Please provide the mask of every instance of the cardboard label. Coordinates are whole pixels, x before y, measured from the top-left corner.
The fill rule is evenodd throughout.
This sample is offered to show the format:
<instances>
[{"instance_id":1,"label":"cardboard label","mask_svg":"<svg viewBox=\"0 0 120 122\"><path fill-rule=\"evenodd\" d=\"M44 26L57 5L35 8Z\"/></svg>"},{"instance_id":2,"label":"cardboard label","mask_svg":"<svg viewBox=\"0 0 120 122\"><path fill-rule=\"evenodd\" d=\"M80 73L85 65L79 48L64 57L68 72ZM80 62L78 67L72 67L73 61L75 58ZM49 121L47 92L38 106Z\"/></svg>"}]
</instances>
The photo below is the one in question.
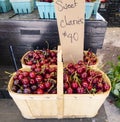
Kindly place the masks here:
<instances>
[{"instance_id":1,"label":"cardboard label","mask_svg":"<svg viewBox=\"0 0 120 122\"><path fill-rule=\"evenodd\" d=\"M76 62L83 59L84 41L84 22L85 0L54 0L54 3L56 12L57 22L59 34L60 41L62 48L63 55L63 59L64 63Z\"/></svg>"}]
</instances>

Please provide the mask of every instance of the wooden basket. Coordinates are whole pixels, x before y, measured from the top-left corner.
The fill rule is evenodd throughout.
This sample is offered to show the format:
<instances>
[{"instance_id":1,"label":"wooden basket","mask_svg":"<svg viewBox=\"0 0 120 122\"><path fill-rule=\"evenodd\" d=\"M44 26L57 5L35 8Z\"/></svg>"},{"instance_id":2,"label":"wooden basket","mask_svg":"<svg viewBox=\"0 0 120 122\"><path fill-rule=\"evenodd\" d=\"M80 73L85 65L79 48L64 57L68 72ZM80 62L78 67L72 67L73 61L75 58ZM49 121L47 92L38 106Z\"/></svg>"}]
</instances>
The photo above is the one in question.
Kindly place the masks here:
<instances>
[{"instance_id":1,"label":"wooden basket","mask_svg":"<svg viewBox=\"0 0 120 122\"><path fill-rule=\"evenodd\" d=\"M12 89L13 81L13 77L14 77L16 73L13 73L13 75L10 79L8 86L8 91L10 95L16 104L20 111L23 117L28 119L43 118L59 118L58 108L59 103L58 96L57 94L46 94L42 95L38 94L24 94L16 93L11 90ZM30 69L28 68L21 68L21 70L26 71L30 71Z\"/></svg>"},{"instance_id":2,"label":"wooden basket","mask_svg":"<svg viewBox=\"0 0 120 122\"><path fill-rule=\"evenodd\" d=\"M57 67L57 94L44 94L40 95L34 94L21 94L13 92L11 89L13 82L13 77L15 74L14 72L14 74L11 78L8 85L8 91L10 95L13 99L21 112L22 116L25 118L31 119L42 118L75 118L90 117L94 117L98 112L100 108L109 94L111 89L111 87L110 87L109 91L99 94L63 94L63 64L62 62L58 62ZM104 79L108 82L110 86L111 86L110 81L106 74L105 73L101 71L103 74ZM97 70L99 69L94 69Z\"/></svg>"},{"instance_id":3,"label":"wooden basket","mask_svg":"<svg viewBox=\"0 0 120 122\"><path fill-rule=\"evenodd\" d=\"M92 117L96 116L100 108L108 96L110 92L111 88L111 83L109 79L106 74L102 71L98 69L94 68L92 69L98 70L102 73L105 80L105 81L109 83L110 87L110 89L106 92L98 94L74 94L68 95L70 94L64 94L64 98L63 96L64 102L64 117L72 117L70 118L74 117L79 118Z\"/></svg>"}]
</instances>

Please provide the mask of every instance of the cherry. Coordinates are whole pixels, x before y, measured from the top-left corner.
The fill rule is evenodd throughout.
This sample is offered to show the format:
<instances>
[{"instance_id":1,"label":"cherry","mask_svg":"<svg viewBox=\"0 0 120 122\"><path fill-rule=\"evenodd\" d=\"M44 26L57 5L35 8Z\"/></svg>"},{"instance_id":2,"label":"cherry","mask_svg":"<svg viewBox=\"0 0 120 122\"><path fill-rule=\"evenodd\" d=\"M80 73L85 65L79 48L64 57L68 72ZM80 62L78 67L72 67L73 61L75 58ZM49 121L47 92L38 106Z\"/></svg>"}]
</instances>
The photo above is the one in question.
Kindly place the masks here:
<instances>
[{"instance_id":1,"label":"cherry","mask_svg":"<svg viewBox=\"0 0 120 122\"><path fill-rule=\"evenodd\" d=\"M33 91L37 90L37 85L31 85L31 90Z\"/></svg>"},{"instance_id":2,"label":"cherry","mask_svg":"<svg viewBox=\"0 0 120 122\"><path fill-rule=\"evenodd\" d=\"M40 75L36 75L35 80L35 81L39 83L43 81L43 77Z\"/></svg>"},{"instance_id":3,"label":"cherry","mask_svg":"<svg viewBox=\"0 0 120 122\"><path fill-rule=\"evenodd\" d=\"M84 62L81 60L79 60L78 63L80 65L84 65Z\"/></svg>"},{"instance_id":4,"label":"cherry","mask_svg":"<svg viewBox=\"0 0 120 122\"><path fill-rule=\"evenodd\" d=\"M87 82L90 83L92 83L93 78L90 76L87 77Z\"/></svg>"},{"instance_id":5,"label":"cherry","mask_svg":"<svg viewBox=\"0 0 120 122\"><path fill-rule=\"evenodd\" d=\"M69 85L68 82L64 82L64 88L65 90L68 89Z\"/></svg>"},{"instance_id":6,"label":"cherry","mask_svg":"<svg viewBox=\"0 0 120 122\"><path fill-rule=\"evenodd\" d=\"M13 83L13 84L17 86L17 85L21 84L20 80L16 79L15 79Z\"/></svg>"},{"instance_id":7,"label":"cherry","mask_svg":"<svg viewBox=\"0 0 120 122\"><path fill-rule=\"evenodd\" d=\"M81 75L81 78L85 79L86 77L87 79L87 72L83 72Z\"/></svg>"},{"instance_id":8,"label":"cherry","mask_svg":"<svg viewBox=\"0 0 120 122\"><path fill-rule=\"evenodd\" d=\"M69 94L72 94L73 92L73 90L70 86L67 90L68 95Z\"/></svg>"},{"instance_id":9,"label":"cherry","mask_svg":"<svg viewBox=\"0 0 120 122\"><path fill-rule=\"evenodd\" d=\"M25 85L29 84L29 79L26 77L25 76L22 80L22 83Z\"/></svg>"},{"instance_id":10,"label":"cherry","mask_svg":"<svg viewBox=\"0 0 120 122\"><path fill-rule=\"evenodd\" d=\"M87 88L90 92L91 91L93 87L90 83Z\"/></svg>"},{"instance_id":11,"label":"cherry","mask_svg":"<svg viewBox=\"0 0 120 122\"><path fill-rule=\"evenodd\" d=\"M57 90L56 89L51 92L53 94L57 94Z\"/></svg>"},{"instance_id":12,"label":"cherry","mask_svg":"<svg viewBox=\"0 0 120 122\"><path fill-rule=\"evenodd\" d=\"M31 93L31 89L29 88L24 88L23 93L26 94L30 94Z\"/></svg>"},{"instance_id":13,"label":"cherry","mask_svg":"<svg viewBox=\"0 0 120 122\"><path fill-rule=\"evenodd\" d=\"M110 89L110 85L108 83L104 83L103 87L104 89L104 91L106 91Z\"/></svg>"},{"instance_id":14,"label":"cherry","mask_svg":"<svg viewBox=\"0 0 120 122\"><path fill-rule=\"evenodd\" d=\"M23 73L22 73L24 77L26 77L30 74L29 73L28 71L23 71Z\"/></svg>"},{"instance_id":15,"label":"cherry","mask_svg":"<svg viewBox=\"0 0 120 122\"><path fill-rule=\"evenodd\" d=\"M31 66L31 70L35 71L33 70L35 70L37 66L34 64L32 65Z\"/></svg>"},{"instance_id":16,"label":"cherry","mask_svg":"<svg viewBox=\"0 0 120 122\"><path fill-rule=\"evenodd\" d=\"M45 74L45 78L48 79L52 78L51 77L51 75L49 74Z\"/></svg>"},{"instance_id":17,"label":"cherry","mask_svg":"<svg viewBox=\"0 0 120 122\"><path fill-rule=\"evenodd\" d=\"M14 85L12 87L12 91L17 92L18 88L18 86Z\"/></svg>"},{"instance_id":18,"label":"cherry","mask_svg":"<svg viewBox=\"0 0 120 122\"><path fill-rule=\"evenodd\" d=\"M44 94L44 91L40 88L37 89L37 94Z\"/></svg>"},{"instance_id":19,"label":"cherry","mask_svg":"<svg viewBox=\"0 0 120 122\"><path fill-rule=\"evenodd\" d=\"M77 93L80 94L84 94L84 92L85 92L83 87L78 87L77 89Z\"/></svg>"},{"instance_id":20,"label":"cherry","mask_svg":"<svg viewBox=\"0 0 120 122\"><path fill-rule=\"evenodd\" d=\"M32 85L36 83L35 79L30 79L29 83Z\"/></svg>"},{"instance_id":21,"label":"cherry","mask_svg":"<svg viewBox=\"0 0 120 122\"><path fill-rule=\"evenodd\" d=\"M72 63L70 63L66 66L69 68L74 68L74 64Z\"/></svg>"},{"instance_id":22,"label":"cherry","mask_svg":"<svg viewBox=\"0 0 120 122\"><path fill-rule=\"evenodd\" d=\"M29 61L25 63L28 65L32 65L33 64L32 61Z\"/></svg>"},{"instance_id":23,"label":"cherry","mask_svg":"<svg viewBox=\"0 0 120 122\"><path fill-rule=\"evenodd\" d=\"M102 89L103 88L103 84L100 82L98 82L97 85L98 88Z\"/></svg>"},{"instance_id":24,"label":"cherry","mask_svg":"<svg viewBox=\"0 0 120 122\"><path fill-rule=\"evenodd\" d=\"M86 81L84 81L83 80L82 85L84 88L88 88L88 82Z\"/></svg>"},{"instance_id":25,"label":"cherry","mask_svg":"<svg viewBox=\"0 0 120 122\"><path fill-rule=\"evenodd\" d=\"M78 85L77 81L73 81L71 85L73 89L77 89L79 85Z\"/></svg>"},{"instance_id":26,"label":"cherry","mask_svg":"<svg viewBox=\"0 0 120 122\"><path fill-rule=\"evenodd\" d=\"M23 88L31 87L30 86L30 84L23 84Z\"/></svg>"},{"instance_id":27,"label":"cherry","mask_svg":"<svg viewBox=\"0 0 120 122\"><path fill-rule=\"evenodd\" d=\"M19 90L18 88L17 93L23 93L23 92L20 88Z\"/></svg>"},{"instance_id":28,"label":"cherry","mask_svg":"<svg viewBox=\"0 0 120 122\"><path fill-rule=\"evenodd\" d=\"M35 72L33 71L32 70L29 74L30 78L35 78L36 76Z\"/></svg>"},{"instance_id":29,"label":"cherry","mask_svg":"<svg viewBox=\"0 0 120 122\"><path fill-rule=\"evenodd\" d=\"M19 74L18 77L19 80L22 80L24 76L22 75L24 74Z\"/></svg>"},{"instance_id":30,"label":"cherry","mask_svg":"<svg viewBox=\"0 0 120 122\"><path fill-rule=\"evenodd\" d=\"M33 70L36 72L40 72L41 70L41 68L39 67L37 67Z\"/></svg>"},{"instance_id":31,"label":"cherry","mask_svg":"<svg viewBox=\"0 0 120 122\"><path fill-rule=\"evenodd\" d=\"M38 84L38 87L42 89L43 91L45 88L45 84L42 82Z\"/></svg>"},{"instance_id":32,"label":"cherry","mask_svg":"<svg viewBox=\"0 0 120 122\"><path fill-rule=\"evenodd\" d=\"M47 81L46 83L45 81L45 88L49 89L51 86L52 85L51 82Z\"/></svg>"}]
</instances>

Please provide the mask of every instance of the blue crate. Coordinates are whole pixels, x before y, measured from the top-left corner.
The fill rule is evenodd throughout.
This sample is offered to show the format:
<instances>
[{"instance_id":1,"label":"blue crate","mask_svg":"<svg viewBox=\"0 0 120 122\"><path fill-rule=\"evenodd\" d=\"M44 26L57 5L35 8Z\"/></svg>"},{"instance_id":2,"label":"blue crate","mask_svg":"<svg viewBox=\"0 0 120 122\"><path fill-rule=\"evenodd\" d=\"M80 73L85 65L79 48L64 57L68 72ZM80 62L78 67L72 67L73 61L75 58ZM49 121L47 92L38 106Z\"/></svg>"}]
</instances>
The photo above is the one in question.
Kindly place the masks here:
<instances>
[{"instance_id":1,"label":"blue crate","mask_svg":"<svg viewBox=\"0 0 120 122\"><path fill-rule=\"evenodd\" d=\"M2 13L10 11L12 8L10 3L9 0L0 0L0 13Z\"/></svg>"},{"instance_id":2,"label":"blue crate","mask_svg":"<svg viewBox=\"0 0 120 122\"><path fill-rule=\"evenodd\" d=\"M19 2L16 1L18 0L14 1L16 0L12 1L11 2L12 6L15 13L18 14L28 14L33 12L34 10L34 0L27 1L29 0L25 1L26 0Z\"/></svg>"},{"instance_id":3,"label":"blue crate","mask_svg":"<svg viewBox=\"0 0 120 122\"><path fill-rule=\"evenodd\" d=\"M36 1L37 0L34 0L34 8L37 8Z\"/></svg>"},{"instance_id":4,"label":"blue crate","mask_svg":"<svg viewBox=\"0 0 120 122\"><path fill-rule=\"evenodd\" d=\"M98 11L100 4L100 0L96 0L96 2L94 2L93 15L96 15Z\"/></svg>"},{"instance_id":5,"label":"blue crate","mask_svg":"<svg viewBox=\"0 0 120 122\"><path fill-rule=\"evenodd\" d=\"M40 18L45 19L55 19L56 18L55 13L54 2L48 3L50 2L40 2L36 1L36 3L38 10Z\"/></svg>"},{"instance_id":6,"label":"blue crate","mask_svg":"<svg viewBox=\"0 0 120 122\"><path fill-rule=\"evenodd\" d=\"M95 3L93 2L86 2L85 5L85 19L90 19L90 17L91 17L93 12L94 6Z\"/></svg>"},{"instance_id":7,"label":"blue crate","mask_svg":"<svg viewBox=\"0 0 120 122\"><path fill-rule=\"evenodd\" d=\"M56 18L55 13L54 2L51 3L47 2L40 2L36 1L36 3L38 10L40 18L45 19L55 19ZM90 19L91 15L92 15L95 3L93 2L86 2L85 5L85 19Z\"/></svg>"}]
</instances>

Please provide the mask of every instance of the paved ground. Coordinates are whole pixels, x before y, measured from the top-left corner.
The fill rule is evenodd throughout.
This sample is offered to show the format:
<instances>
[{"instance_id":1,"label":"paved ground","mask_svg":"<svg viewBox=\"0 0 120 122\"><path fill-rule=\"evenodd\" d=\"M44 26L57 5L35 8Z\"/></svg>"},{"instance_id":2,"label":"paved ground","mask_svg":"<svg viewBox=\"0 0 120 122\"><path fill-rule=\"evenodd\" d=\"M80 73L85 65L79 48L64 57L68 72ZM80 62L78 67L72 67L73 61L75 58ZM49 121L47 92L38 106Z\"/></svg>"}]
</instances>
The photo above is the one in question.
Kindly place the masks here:
<instances>
[{"instance_id":1,"label":"paved ground","mask_svg":"<svg viewBox=\"0 0 120 122\"><path fill-rule=\"evenodd\" d=\"M101 65L107 63L105 62L111 61L115 63L117 62L117 56L119 56L120 54L120 28L107 28L107 30L105 36L103 48L98 50L97 53L98 56L101 63ZM120 120L120 109L116 108L113 103L110 102L112 98L110 97L108 97L104 104L105 105L105 109L108 117L108 121L111 122L119 122ZM109 68L109 66L105 66L104 68L103 66L103 71L107 72Z\"/></svg>"}]
</instances>

